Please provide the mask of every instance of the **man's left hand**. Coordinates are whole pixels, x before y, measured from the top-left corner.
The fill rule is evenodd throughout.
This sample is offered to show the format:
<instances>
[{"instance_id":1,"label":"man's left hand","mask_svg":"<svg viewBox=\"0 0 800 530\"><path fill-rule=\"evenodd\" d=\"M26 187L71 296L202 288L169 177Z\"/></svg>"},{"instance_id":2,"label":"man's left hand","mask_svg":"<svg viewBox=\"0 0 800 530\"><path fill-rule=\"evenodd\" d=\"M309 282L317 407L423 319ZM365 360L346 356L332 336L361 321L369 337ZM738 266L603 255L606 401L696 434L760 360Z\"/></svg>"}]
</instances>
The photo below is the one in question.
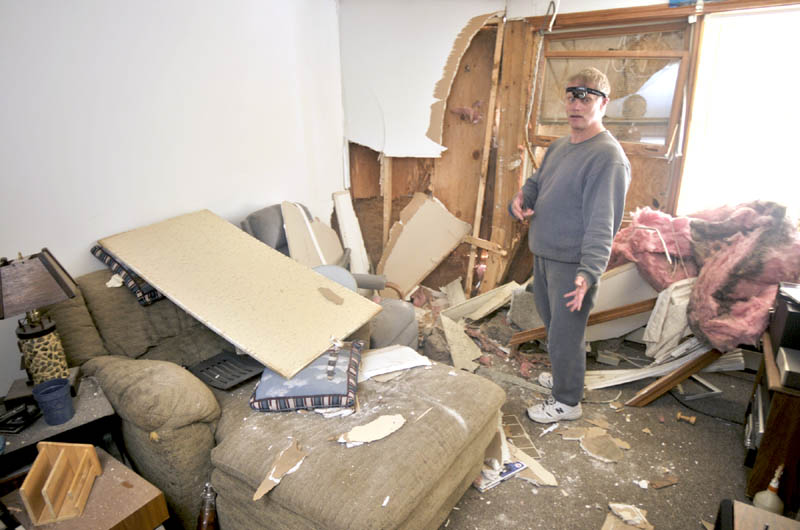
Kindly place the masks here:
<instances>
[{"instance_id":1,"label":"man's left hand","mask_svg":"<svg viewBox=\"0 0 800 530\"><path fill-rule=\"evenodd\" d=\"M575 285L575 289L565 294L563 298L572 298L566 303L566 307L572 312L581 310L584 297L589 287L588 283L584 276L580 275L576 275L574 283Z\"/></svg>"}]
</instances>

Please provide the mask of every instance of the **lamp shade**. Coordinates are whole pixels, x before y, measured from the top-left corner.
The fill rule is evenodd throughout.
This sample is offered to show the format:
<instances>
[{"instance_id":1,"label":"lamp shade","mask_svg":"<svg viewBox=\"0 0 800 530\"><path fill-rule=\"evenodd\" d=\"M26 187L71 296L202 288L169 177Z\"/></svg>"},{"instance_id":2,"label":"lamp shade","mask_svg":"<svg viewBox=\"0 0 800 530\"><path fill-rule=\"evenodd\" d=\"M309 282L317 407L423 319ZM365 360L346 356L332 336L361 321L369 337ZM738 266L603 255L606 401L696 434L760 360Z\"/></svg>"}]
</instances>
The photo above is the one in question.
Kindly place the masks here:
<instances>
[{"instance_id":1,"label":"lamp shade","mask_svg":"<svg viewBox=\"0 0 800 530\"><path fill-rule=\"evenodd\" d=\"M75 296L77 289L75 282L48 249L44 248L40 253L10 261L5 258L0 258L0 319L11 317L48 305L62 301Z\"/></svg>"}]
</instances>

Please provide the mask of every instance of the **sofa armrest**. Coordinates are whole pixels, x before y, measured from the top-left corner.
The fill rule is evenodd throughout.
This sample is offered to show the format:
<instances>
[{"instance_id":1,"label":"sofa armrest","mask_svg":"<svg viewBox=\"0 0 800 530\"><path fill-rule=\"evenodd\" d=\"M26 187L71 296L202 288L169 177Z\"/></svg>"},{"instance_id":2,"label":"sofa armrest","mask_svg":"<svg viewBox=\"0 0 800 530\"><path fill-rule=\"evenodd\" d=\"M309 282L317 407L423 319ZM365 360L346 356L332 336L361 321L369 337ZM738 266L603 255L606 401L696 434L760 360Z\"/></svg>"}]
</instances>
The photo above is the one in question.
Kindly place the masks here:
<instances>
[{"instance_id":1,"label":"sofa armrest","mask_svg":"<svg viewBox=\"0 0 800 530\"><path fill-rule=\"evenodd\" d=\"M198 422L212 423L219 418L220 410L217 400L208 387L187 370L171 362L139 359L108 355L92 359L83 365L84 374L95 376L116 412L124 421L131 422L143 431L154 432L177 429Z\"/></svg>"}]
</instances>

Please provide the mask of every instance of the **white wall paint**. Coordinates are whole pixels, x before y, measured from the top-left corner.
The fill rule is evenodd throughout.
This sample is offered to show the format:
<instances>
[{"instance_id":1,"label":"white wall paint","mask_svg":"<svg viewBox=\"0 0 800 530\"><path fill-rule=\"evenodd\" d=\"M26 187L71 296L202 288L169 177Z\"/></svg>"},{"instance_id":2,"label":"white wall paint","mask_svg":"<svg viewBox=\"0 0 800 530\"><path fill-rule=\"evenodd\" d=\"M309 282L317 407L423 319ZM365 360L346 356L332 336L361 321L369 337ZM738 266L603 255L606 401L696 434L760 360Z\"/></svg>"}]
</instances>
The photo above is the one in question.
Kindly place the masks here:
<instances>
[{"instance_id":1,"label":"white wall paint","mask_svg":"<svg viewBox=\"0 0 800 530\"><path fill-rule=\"evenodd\" d=\"M455 39L471 18L483 14L506 11L509 19L547 14L548 0L409 0L401 2L396 0L341 0L340 17L343 79L346 123L345 132L348 140L366 146L390 156L439 157L444 148L426 135L430 122L435 85L441 78ZM653 4L654 0L563 0L558 3L558 13L588 11Z\"/></svg>"},{"instance_id":2,"label":"white wall paint","mask_svg":"<svg viewBox=\"0 0 800 530\"><path fill-rule=\"evenodd\" d=\"M141 0L134 2L99 0L46 1L6 0L0 4L0 209L0 255L29 254L47 246L74 276L101 267L87 252L96 239L205 207L236 223L253 210L288 199L303 202L327 223L332 207L331 194L343 186L343 119L337 2L333 0L238 1L231 3L208 0ZM0 391L3 395L13 379L21 375L14 333L15 319L0 321Z\"/></svg>"}]
</instances>

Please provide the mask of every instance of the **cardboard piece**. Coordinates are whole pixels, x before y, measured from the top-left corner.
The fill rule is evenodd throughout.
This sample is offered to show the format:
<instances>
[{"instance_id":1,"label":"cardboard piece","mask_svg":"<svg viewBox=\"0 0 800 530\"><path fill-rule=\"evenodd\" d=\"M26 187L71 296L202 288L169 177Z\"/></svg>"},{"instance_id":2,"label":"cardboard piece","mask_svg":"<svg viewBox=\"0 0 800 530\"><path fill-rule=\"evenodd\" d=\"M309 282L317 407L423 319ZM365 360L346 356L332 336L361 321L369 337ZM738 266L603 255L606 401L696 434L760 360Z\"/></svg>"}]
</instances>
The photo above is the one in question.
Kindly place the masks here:
<instances>
[{"instance_id":1,"label":"cardboard piece","mask_svg":"<svg viewBox=\"0 0 800 530\"><path fill-rule=\"evenodd\" d=\"M401 428L405 423L405 418L399 414L394 415L383 415L368 423L360 426L355 427L348 432L341 435L337 440L341 443L347 443L348 447L355 445L372 442L383 438L391 434Z\"/></svg>"},{"instance_id":2,"label":"cardboard piece","mask_svg":"<svg viewBox=\"0 0 800 530\"><path fill-rule=\"evenodd\" d=\"M302 449L298 441L296 439L278 455L266 476L253 495L253 501L258 500L280 483L283 477L296 471L300 466L308 453Z\"/></svg>"},{"instance_id":3,"label":"cardboard piece","mask_svg":"<svg viewBox=\"0 0 800 530\"><path fill-rule=\"evenodd\" d=\"M290 254L293 259L311 268L321 265L336 264L341 258L344 252L335 231L318 219L310 220L303 209L299 204L285 201L281 203L281 212L283 217L286 236Z\"/></svg>"},{"instance_id":4,"label":"cardboard piece","mask_svg":"<svg viewBox=\"0 0 800 530\"><path fill-rule=\"evenodd\" d=\"M386 275L387 281L397 285L403 299L448 255L455 249L471 228L469 224L459 220L448 211L441 202L422 193L416 193L409 204L401 211L399 221L392 226L387 243L377 269L378 274ZM397 294L391 289L385 289L380 292L381 296L389 298L397 298Z\"/></svg>"},{"instance_id":5,"label":"cardboard piece","mask_svg":"<svg viewBox=\"0 0 800 530\"><path fill-rule=\"evenodd\" d=\"M478 347L466 333L463 325L455 322L448 317L442 314L441 317L442 326L447 340L453 364L456 369L461 369L473 372L477 369L479 365L473 361L481 357L482 352Z\"/></svg>"},{"instance_id":6,"label":"cardboard piece","mask_svg":"<svg viewBox=\"0 0 800 530\"><path fill-rule=\"evenodd\" d=\"M345 339L381 310L380 306L330 280L272 249L208 210L203 210L102 239L100 243L112 254L176 304L234 345L286 378L291 378L328 348L332 338ZM322 295L319 287L325 287L344 300L340 306Z\"/></svg>"}]
</instances>

